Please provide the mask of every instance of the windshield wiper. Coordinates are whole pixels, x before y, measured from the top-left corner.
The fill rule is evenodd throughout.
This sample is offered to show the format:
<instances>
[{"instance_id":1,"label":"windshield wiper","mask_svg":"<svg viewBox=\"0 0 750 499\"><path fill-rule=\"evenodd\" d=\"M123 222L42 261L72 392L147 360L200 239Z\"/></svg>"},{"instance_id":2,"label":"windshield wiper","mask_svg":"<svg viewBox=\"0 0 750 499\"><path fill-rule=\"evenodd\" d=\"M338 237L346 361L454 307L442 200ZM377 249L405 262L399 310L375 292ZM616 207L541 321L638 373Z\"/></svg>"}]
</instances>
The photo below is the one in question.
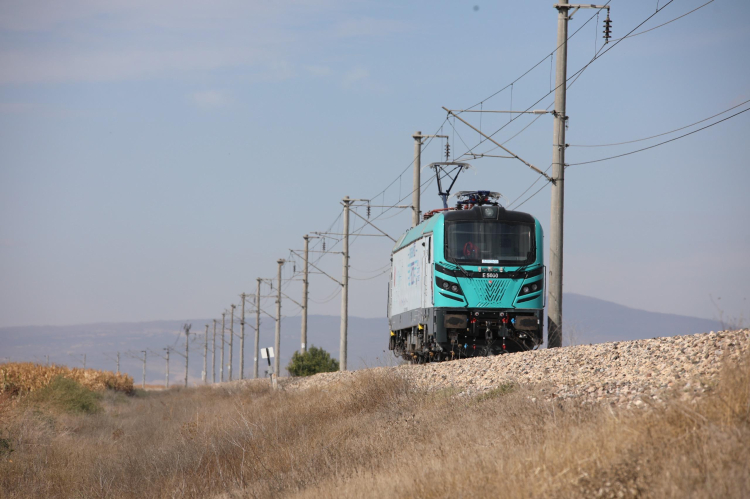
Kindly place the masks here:
<instances>
[{"instance_id":1,"label":"windshield wiper","mask_svg":"<svg viewBox=\"0 0 750 499\"><path fill-rule=\"evenodd\" d=\"M470 278L470 276L466 270L459 264L455 262L454 262L457 267L457 268L461 270L465 277Z\"/></svg>"}]
</instances>

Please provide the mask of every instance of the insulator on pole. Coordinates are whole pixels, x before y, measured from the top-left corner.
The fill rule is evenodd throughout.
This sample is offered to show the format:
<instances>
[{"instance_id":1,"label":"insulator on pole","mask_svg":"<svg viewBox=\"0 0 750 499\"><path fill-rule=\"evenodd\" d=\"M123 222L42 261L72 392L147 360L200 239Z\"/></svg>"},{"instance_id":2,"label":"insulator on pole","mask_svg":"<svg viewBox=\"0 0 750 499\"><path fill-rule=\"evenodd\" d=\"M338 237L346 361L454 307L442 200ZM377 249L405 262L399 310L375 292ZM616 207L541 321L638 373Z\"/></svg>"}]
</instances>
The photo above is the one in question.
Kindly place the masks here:
<instances>
[{"instance_id":1,"label":"insulator on pole","mask_svg":"<svg viewBox=\"0 0 750 499\"><path fill-rule=\"evenodd\" d=\"M326 250L326 241L324 237L323 239L322 248L325 253Z\"/></svg>"},{"instance_id":2,"label":"insulator on pole","mask_svg":"<svg viewBox=\"0 0 750 499\"><path fill-rule=\"evenodd\" d=\"M604 21L604 28L603 32L605 41L605 45L607 43L611 37L611 22L612 22L608 14L606 19Z\"/></svg>"},{"instance_id":3,"label":"insulator on pole","mask_svg":"<svg viewBox=\"0 0 750 499\"><path fill-rule=\"evenodd\" d=\"M371 207L368 203L367 208L367 217L369 220L371 213Z\"/></svg>"},{"instance_id":4,"label":"insulator on pole","mask_svg":"<svg viewBox=\"0 0 750 499\"><path fill-rule=\"evenodd\" d=\"M446 161L449 161L450 155L450 144L448 143L446 143L445 153L446 159Z\"/></svg>"}]
</instances>

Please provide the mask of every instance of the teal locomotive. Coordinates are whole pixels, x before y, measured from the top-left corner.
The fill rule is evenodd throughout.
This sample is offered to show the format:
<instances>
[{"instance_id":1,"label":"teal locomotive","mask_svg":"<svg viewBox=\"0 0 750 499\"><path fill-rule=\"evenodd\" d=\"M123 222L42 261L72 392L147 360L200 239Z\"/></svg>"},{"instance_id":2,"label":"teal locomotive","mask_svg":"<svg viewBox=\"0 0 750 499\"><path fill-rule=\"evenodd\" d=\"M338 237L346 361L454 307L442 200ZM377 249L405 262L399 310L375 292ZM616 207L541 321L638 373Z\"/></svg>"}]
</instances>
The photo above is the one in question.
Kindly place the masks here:
<instances>
[{"instance_id":1,"label":"teal locomotive","mask_svg":"<svg viewBox=\"0 0 750 499\"><path fill-rule=\"evenodd\" d=\"M388 315L391 332L389 348L396 355L415 362L436 361L533 349L542 344L545 270L543 260L543 233L539 221L529 214L507 210L494 200L500 195L488 191L458 192L460 200L455 208L446 208L425 214L423 222L409 230L397 242L391 254L391 272L388 290Z\"/></svg>"}]
</instances>

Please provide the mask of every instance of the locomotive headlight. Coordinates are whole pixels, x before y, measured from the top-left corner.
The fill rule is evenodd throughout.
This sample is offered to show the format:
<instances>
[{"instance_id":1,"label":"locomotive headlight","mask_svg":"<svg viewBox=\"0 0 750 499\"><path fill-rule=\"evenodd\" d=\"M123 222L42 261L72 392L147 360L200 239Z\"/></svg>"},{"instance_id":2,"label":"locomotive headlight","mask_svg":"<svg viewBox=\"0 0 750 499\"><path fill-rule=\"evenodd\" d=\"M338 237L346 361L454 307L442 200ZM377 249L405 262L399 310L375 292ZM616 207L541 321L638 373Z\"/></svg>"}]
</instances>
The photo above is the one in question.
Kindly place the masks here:
<instances>
[{"instance_id":1,"label":"locomotive headlight","mask_svg":"<svg viewBox=\"0 0 750 499\"><path fill-rule=\"evenodd\" d=\"M441 277L435 276L435 283L438 289L447 291L452 293L459 294L463 294L462 289L459 283L452 282L442 279Z\"/></svg>"},{"instance_id":2,"label":"locomotive headlight","mask_svg":"<svg viewBox=\"0 0 750 499\"><path fill-rule=\"evenodd\" d=\"M526 284L523 285L519 293L519 296L523 296L529 294L538 292L542 290L543 286L542 281L537 281L532 283Z\"/></svg>"},{"instance_id":3,"label":"locomotive headlight","mask_svg":"<svg viewBox=\"0 0 750 499\"><path fill-rule=\"evenodd\" d=\"M498 208L499 207L493 206L487 206L482 209L483 218L497 218Z\"/></svg>"}]
</instances>

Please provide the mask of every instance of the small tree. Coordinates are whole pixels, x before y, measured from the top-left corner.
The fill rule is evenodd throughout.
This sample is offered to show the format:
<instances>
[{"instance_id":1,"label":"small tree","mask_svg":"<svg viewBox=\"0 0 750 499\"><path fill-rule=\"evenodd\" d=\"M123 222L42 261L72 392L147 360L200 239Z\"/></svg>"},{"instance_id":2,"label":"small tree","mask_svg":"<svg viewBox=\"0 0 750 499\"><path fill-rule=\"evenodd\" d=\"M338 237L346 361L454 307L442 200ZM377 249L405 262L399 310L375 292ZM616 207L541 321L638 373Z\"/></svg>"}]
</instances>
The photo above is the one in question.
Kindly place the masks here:
<instances>
[{"instance_id":1,"label":"small tree","mask_svg":"<svg viewBox=\"0 0 750 499\"><path fill-rule=\"evenodd\" d=\"M339 371L339 362L335 359L331 358L330 354L321 348L311 346L307 352L300 354L297 350L294 354L286 370L293 376L309 376L317 373Z\"/></svg>"}]
</instances>

